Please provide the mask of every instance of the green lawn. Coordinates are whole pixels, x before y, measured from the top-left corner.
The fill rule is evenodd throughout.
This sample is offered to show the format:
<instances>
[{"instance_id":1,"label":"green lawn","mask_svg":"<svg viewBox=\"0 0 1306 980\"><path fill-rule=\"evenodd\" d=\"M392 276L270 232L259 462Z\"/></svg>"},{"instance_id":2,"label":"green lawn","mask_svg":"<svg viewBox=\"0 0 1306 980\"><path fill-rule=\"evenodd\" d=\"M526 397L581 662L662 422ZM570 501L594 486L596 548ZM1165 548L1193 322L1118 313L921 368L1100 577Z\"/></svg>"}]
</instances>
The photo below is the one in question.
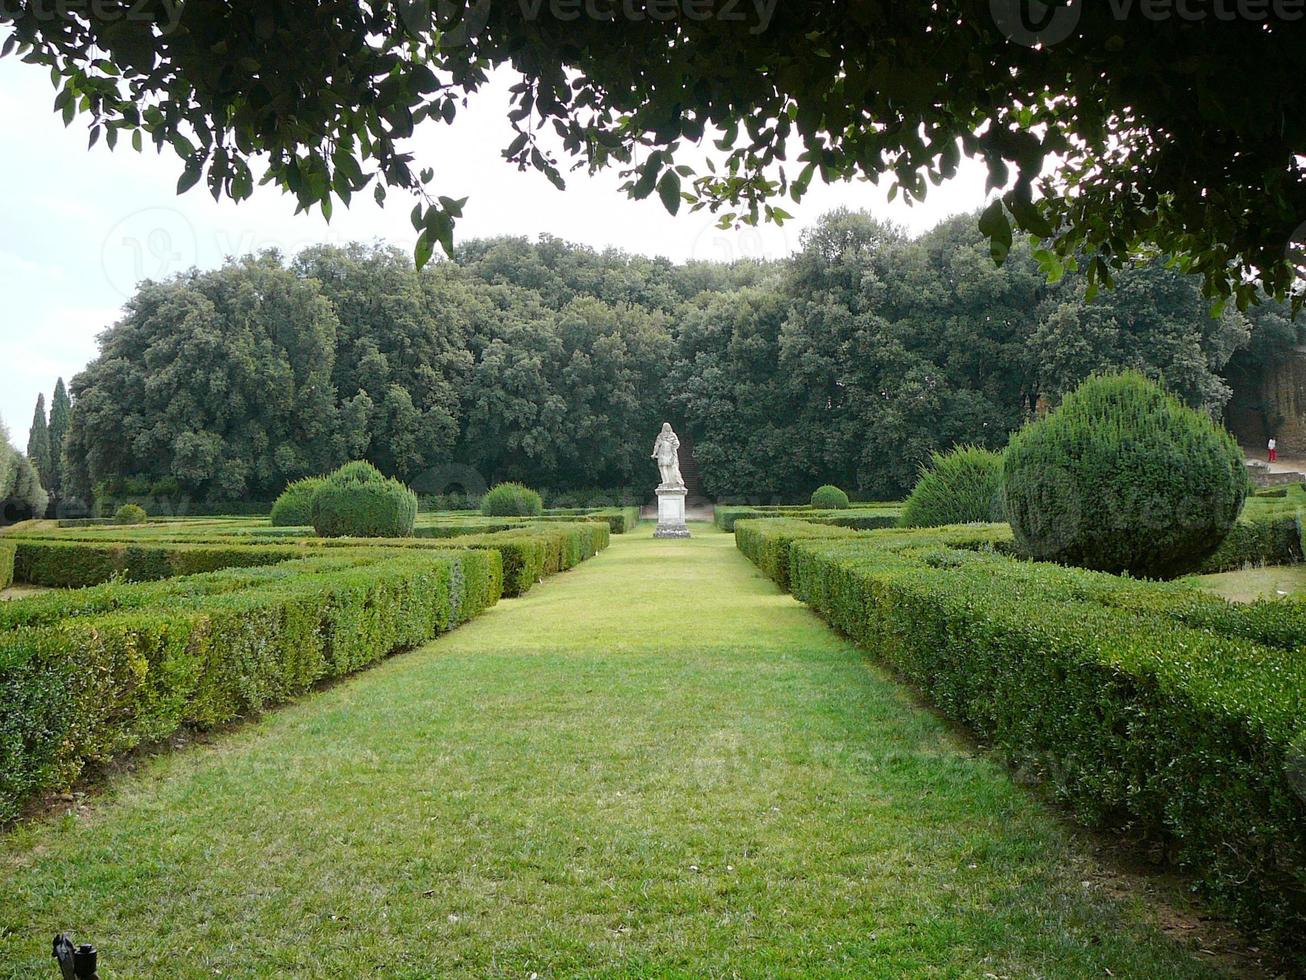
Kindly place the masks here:
<instances>
[{"instance_id":1,"label":"green lawn","mask_svg":"<svg viewBox=\"0 0 1306 980\"><path fill-rule=\"evenodd\" d=\"M1251 602L1260 598L1272 599L1287 596L1299 596L1306 591L1306 565L1288 565L1284 566L1268 566L1215 574L1193 576L1190 581L1199 588L1222 596L1234 602Z\"/></svg>"},{"instance_id":2,"label":"green lawn","mask_svg":"<svg viewBox=\"0 0 1306 980\"><path fill-rule=\"evenodd\" d=\"M698 525L692 541L654 541L646 524L594 559L431 644L199 746L153 757L78 814L21 825L0 844L0 977L53 976L48 941L61 928L100 946L104 977L190 977L669 976L1212 977L1214 968L1152 928L1142 899L1113 897L1071 831L993 762L963 749L943 725L735 551L732 537Z\"/></svg>"}]
</instances>

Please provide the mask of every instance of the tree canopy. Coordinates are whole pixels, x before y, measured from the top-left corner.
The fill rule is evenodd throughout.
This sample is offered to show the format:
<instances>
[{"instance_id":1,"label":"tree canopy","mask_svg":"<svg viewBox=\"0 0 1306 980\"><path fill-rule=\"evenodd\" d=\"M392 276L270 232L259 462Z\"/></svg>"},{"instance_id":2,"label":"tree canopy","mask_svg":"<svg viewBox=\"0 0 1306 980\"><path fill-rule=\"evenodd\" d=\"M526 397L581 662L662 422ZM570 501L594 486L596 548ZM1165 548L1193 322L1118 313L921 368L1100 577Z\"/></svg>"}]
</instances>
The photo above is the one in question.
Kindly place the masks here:
<instances>
[{"instance_id":1,"label":"tree canopy","mask_svg":"<svg viewBox=\"0 0 1306 980\"><path fill-rule=\"evenodd\" d=\"M1213 320L1201 298L1200 281L1160 261L1122 274L1116 291L1091 298L1081 273L1048 284L1028 244L1017 242L1003 267L995 267L972 215L950 220L917 240L863 213L835 211L818 221L795 256L779 263L704 267L575 246L554 238L477 240L419 271L406 255L388 247L311 247L290 262L273 252L140 287L121 321L101 335L101 355L73 380L64 480L80 495L103 483L146 493L157 484L199 500L272 499L291 481L360 457L408 483L438 474L436 493L472 470L486 486L510 479L561 492L646 486L652 478L647 442L666 419L692 440L705 492L718 497L800 497L824 482L883 499L905 494L931 452L966 443L996 449L1039 405L1054 404L1092 372L1130 368L1162 381L1187 403L1218 417L1231 391L1221 375L1233 354L1277 350L1294 337L1282 306L1262 303L1252 319L1231 308Z\"/></svg>"},{"instance_id":2,"label":"tree canopy","mask_svg":"<svg viewBox=\"0 0 1306 980\"><path fill-rule=\"evenodd\" d=\"M438 245L453 253L453 226L465 203L439 194L438 161L416 161L406 142L423 121L450 123L497 65L516 72L506 157L563 185L567 167L621 167L629 194L715 210L727 222L786 217L778 199L800 200L813 178L884 177L910 199L955 173L962 154L982 159L1002 197L979 221L995 257L1011 250L1013 226L1051 243L1036 256L1045 274L1083 266L1091 286L1145 251L1169 253L1203 278L1208 293L1250 303L1261 288L1282 299L1300 282L1302 222L1306 222L1306 123L1300 2L1289 0L1212 4L1051 2L1040 25L1018 15L1024 0L969 0L929 5L880 0L791 4L729 0L525 0L294 0L180 4L169 0L111 0L89 5L10 0L0 14L13 29L2 50L52 70L56 112L89 117L90 139L170 147L181 159L180 191L204 181L215 197L247 198L260 176L325 212L371 185L380 200L388 187L412 191L419 266ZM706 142L708 169L692 170L688 148Z\"/></svg>"}]
</instances>

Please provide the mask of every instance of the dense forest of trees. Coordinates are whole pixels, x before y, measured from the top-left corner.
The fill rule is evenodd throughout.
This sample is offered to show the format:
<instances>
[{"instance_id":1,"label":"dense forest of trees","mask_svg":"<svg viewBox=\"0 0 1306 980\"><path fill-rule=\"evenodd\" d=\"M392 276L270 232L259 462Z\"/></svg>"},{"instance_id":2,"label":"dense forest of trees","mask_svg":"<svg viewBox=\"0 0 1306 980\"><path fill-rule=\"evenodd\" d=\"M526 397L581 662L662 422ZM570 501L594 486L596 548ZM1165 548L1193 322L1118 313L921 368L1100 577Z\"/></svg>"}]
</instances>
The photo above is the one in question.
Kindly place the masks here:
<instances>
[{"instance_id":1,"label":"dense forest of trees","mask_svg":"<svg viewBox=\"0 0 1306 980\"><path fill-rule=\"evenodd\" d=\"M953 219L915 240L863 213L836 211L813 226L796 255L779 263L685 264L584 248L551 238L469 241L454 258L417 271L404 253L386 247L312 247L292 260L271 252L162 282L146 282L101 340L101 355L71 382L73 404L59 468L65 494L86 496L96 488L180 493L197 500L271 499L291 480L360 456L407 482L471 466L487 482L514 478L552 491L652 485L649 445L659 423L667 418L692 437L706 493L719 497L792 497L828 481L870 497L895 498L907 490L930 451L963 442L996 447L1041 404L1052 403L1097 368L1135 367L1163 381L1186 401L1218 416L1230 393L1220 374L1232 356L1267 358L1296 338L1283 310L1273 305L1212 317L1197 280L1156 262L1119 276L1116 289L1095 296L1077 272L1049 284L1028 245L1017 243L999 268L972 215Z\"/></svg>"}]
</instances>

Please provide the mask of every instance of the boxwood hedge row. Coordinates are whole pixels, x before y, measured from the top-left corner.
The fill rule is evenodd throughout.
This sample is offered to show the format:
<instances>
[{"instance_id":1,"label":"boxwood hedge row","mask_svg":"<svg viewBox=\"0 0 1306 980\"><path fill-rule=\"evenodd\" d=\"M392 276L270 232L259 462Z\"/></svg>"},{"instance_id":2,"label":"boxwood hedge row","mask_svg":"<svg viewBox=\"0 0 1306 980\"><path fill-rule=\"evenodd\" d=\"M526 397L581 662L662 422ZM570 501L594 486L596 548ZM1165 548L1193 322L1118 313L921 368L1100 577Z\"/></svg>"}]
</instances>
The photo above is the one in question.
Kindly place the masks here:
<instances>
[{"instance_id":1,"label":"boxwood hedge row","mask_svg":"<svg viewBox=\"0 0 1306 980\"><path fill-rule=\"evenodd\" d=\"M1283 600L1238 606L1177 583L1153 583L1018 559L992 549L1007 547L1000 526L974 526L833 536L824 528L806 535L768 519L736 527L739 548L774 567L787 547L792 593L921 689L932 702L1021 765L1038 770L1086 822L1128 828L1162 841L1215 905L1283 951L1298 970L1306 968L1306 722L1306 603Z\"/></svg>"},{"instance_id":2,"label":"boxwood hedge row","mask_svg":"<svg viewBox=\"0 0 1306 980\"><path fill-rule=\"evenodd\" d=\"M12 584L14 576L14 565L16 546L10 543L0 542L0 589L8 588Z\"/></svg>"},{"instance_id":3,"label":"boxwood hedge row","mask_svg":"<svg viewBox=\"0 0 1306 980\"><path fill-rule=\"evenodd\" d=\"M14 579L25 583L56 588L79 588L104 582L116 576L128 581L150 581L234 567L271 564L302 555L302 549L274 546L253 546L239 543L197 544L162 542L100 541L93 542L36 538L15 538Z\"/></svg>"},{"instance_id":4,"label":"boxwood hedge row","mask_svg":"<svg viewBox=\"0 0 1306 980\"><path fill-rule=\"evenodd\" d=\"M180 527L170 533L147 534L137 529L72 530L29 534L12 538L19 554L16 579L33 584L64 588L78 588L103 583L116 576L128 581L149 581L219 569L274 563L331 548L463 548L498 550L502 557L506 597L520 596L544 576L570 568L609 546L611 531L605 520L573 522L498 522L461 524L428 538L421 534L427 528L417 527L418 537L389 539L340 537L326 539L306 536L307 529L242 528L232 533L222 526ZM249 531L271 531L269 538Z\"/></svg>"},{"instance_id":5,"label":"boxwood hedge row","mask_svg":"<svg viewBox=\"0 0 1306 980\"><path fill-rule=\"evenodd\" d=\"M854 504L849 509L819 510L806 506L791 506L759 507L736 505L719 505L714 508L714 524L720 531L733 532L736 521L764 519L800 519L808 522L866 530L897 526L901 510L899 505L860 505Z\"/></svg>"},{"instance_id":6,"label":"boxwood hedge row","mask_svg":"<svg viewBox=\"0 0 1306 980\"><path fill-rule=\"evenodd\" d=\"M1204 561L1200 569L1201 573L1213 573L1234 570L1249 565L1259 566L1297 563L1303 561L1302 527L1297 514L1273 514L1259 519L1243 520L1233 525L1215 552Z\"/></svg>"},{"instance_id":7,"label":"boxwood hedge row","mask_svg":"<svg viewBox=\"0 0 1306 980\"><path fill-rule=\"evenodd\" d=\"M41 792L65 786L89 763L104 762L142 742L162 740L183 725L212 727L298 695L320 680L343 676L467 621L497 601L502 587L500 558L495 550L412 550L348 568L305 570L274 580L264 576L255 587L195 591L187 602L159 601L132 607L103 589L99 599L116 608L65 617L50 623L12 627L0 632L0 822L12 819L26 802ZM117 586L118 590L140 589L159 600L159 585Z\"/></svg>"},{"instance_id":8,"label":"boxwood hedge row","mask_svg":"<svg viewBox=\"0 0 1306 980\"><path fill-rule=\"evenodd\" d=\"M640 508L635 506L604 508L552 508L545 510L539 521L607 520L612 534L628 533L633 530L640 520Z\"/></svg>"}]
</instances>

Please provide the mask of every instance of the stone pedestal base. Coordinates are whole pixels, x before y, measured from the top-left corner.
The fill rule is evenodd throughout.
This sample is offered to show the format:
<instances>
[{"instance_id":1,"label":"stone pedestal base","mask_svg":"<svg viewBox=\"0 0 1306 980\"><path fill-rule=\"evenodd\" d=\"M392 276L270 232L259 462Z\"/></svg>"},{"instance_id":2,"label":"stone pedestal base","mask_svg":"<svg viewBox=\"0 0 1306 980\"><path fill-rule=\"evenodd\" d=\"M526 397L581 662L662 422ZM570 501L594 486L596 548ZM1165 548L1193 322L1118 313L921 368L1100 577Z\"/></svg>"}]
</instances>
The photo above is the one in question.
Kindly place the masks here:
<instances>
[{"instance_id":1,"label":"stone pedestal base","mask_svg":"<svg viewBox=\"0 0 1306 980\"><path fill-rule=\"evenodd\" d=\"M654 534L654 538L689 538L690 534L685 518L685 499L688 491L682 487L665 487L659 486L656 491L658 498L658 522Z\"/></svg>"}]
</instances>

